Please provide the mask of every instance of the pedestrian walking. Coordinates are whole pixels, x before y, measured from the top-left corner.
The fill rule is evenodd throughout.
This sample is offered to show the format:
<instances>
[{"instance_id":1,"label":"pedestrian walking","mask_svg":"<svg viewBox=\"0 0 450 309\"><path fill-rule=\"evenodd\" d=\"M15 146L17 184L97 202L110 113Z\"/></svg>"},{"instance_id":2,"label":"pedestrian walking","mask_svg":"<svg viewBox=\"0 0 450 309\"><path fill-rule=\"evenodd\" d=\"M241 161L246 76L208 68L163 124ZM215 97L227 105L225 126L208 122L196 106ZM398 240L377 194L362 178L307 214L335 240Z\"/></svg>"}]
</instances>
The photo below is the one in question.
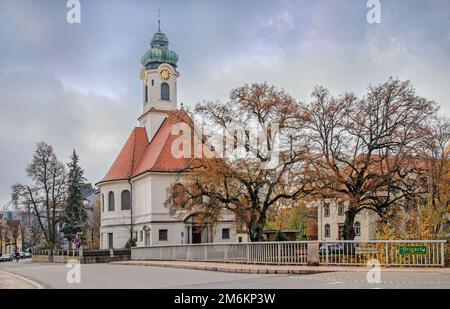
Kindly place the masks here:
<instances>
[{"instance_id":1,"label":"pedestrian walking","mask_svg":"<svg viewBox=\"0 0 450 309\"><path fill-rule=\"evenodd\" d=\"M81 239L79 235L77 234L74 239L74 243L76 247L76 249L79 249L81 244Z\"/></svg>"}]
</instances>

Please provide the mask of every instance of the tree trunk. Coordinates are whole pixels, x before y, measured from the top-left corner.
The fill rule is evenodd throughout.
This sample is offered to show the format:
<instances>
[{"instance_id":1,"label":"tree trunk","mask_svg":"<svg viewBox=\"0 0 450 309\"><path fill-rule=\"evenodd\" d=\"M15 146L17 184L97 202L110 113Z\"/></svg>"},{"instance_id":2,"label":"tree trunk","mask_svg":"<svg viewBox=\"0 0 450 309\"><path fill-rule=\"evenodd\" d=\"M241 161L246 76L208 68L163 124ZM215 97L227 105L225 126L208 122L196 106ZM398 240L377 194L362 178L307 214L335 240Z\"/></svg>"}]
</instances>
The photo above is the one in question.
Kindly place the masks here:
<instances>
[{"instance_id":1,"label":"tree trunk","mask_svg":"<svg viewBox=\"0 0 450 309\"><path fill-rule=\"evenodd\" d=\"M258 222L252 222L247 225L248 232L250 239L251 242L259 242L263 240L263 225L262 225Z\"/></svg>"},{"instance_id":2,"label":"tree trunk","mask_svg":"<svg viewBox=\"0 0 450 309\"><path fill-rule=\"evenodd\" d=\"M263 232L266 221L266 217L265 214L260 214L259 218L254 217L253 216L251 220L247 225L248 232L250 239L251 242L258 242L263 241Z\"/></svg>"},{"instance_id":3,"label":"tree trunk","mask_svg":"<svg viewBox=\"0 0 450 309\"><path fill-rule=\"evenodd\" d=\"M354 240L355 236L354 224L356 215L357 213L356 208L350 206L348 210L345 214L346 215L344 225L344 230L343 232L344 240Z\"/></svg>"}]
</instances>

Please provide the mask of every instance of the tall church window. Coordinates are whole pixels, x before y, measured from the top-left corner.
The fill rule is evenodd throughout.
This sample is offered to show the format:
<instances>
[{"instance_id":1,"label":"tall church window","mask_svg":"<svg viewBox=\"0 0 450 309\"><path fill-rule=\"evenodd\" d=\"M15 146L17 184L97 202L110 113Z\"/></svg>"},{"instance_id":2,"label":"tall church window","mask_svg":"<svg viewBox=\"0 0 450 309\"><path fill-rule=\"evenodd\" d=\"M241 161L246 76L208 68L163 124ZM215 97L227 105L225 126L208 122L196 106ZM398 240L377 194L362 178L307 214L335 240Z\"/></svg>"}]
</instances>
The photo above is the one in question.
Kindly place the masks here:
<instances>
[{"instance_id":1,"label":"tall church window","mask_svg":"<svg viewBox=\"0 0 450 309\"><path fill-rule=\"evenodd\" d=\"M170 88L168 84L164 82L161 85L161 100L166 101L170 101Z\"/></svg>"},{"instance_id":2,"label":"tall church window","mask_svg":"<svg viewBox=\"0 0 450 309\"><path fill-rule=\"evenodd\" d=\"M123 210L127 210L131 209L131 198L130 191L126 190L124 190L121 195L121 209Z\"/></svg>"},{"instance_id":3,"label":"tall church window","mask_svg":"<svg viewBox=\"0 0 450 309\"><path fill-rule=\"evenodd\" d=\"M109 193L108 200L108 210L110 211L114 211L114 194L111 190Z\"/></svg>"},{"instance_id":4,"label":"tall church window","mask_svg":"<svg viewBox=\"0 0 450 309\"><path fill-rule=\"evenodd\" d=\"M149 102L148 101L148 85L146 84L144 84L144 93L145 103Z\"/></svg>"}]
</instances>

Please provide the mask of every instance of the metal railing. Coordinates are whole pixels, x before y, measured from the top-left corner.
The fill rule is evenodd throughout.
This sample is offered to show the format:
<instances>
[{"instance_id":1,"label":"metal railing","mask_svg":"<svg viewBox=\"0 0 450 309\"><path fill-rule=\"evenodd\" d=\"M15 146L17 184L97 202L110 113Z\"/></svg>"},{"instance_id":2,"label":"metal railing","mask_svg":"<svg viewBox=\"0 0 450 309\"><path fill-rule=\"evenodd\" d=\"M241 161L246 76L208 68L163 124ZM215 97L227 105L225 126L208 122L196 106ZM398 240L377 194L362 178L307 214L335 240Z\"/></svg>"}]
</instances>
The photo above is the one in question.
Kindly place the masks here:
<instances>
[{"instance_id":1,"label":"metal railing","mask_svg":"<svg viewBox=\"0 0 450 309\"><path fill-rule=\"evenodd\" d=\"M276 242L240 243L173 245L142 247L131 248L131 260L161 260L184 261L201 261L258 264L295 265L306 265L310 261L316 261L321 265L340 265L367 266L368 262L375 259L383 266L417 266L421 267L434 266L444 267L445 257L445 240L425 240L421 241L411 240L399 241L392 240L388 241L310 241ZM310 246L310 252L307 251Z\"/></svg>"},{"instance_id":2,"label":"metal railing","mask_svg":"<svg viewBox=\"0 0 450 309\"><path fill-rule=\"evenodd\" d=\"M320 258L320 264L325 265L366 265L371 260L375 260L384 266L439 266L444 267L445 259L445 240L380 240L378 241L326 241L322 242L319 250Z\"/></svg>"},{"instance_id":3,"label":"metal railing","mask_svg":"<svg viewBox=\"0 0 450 309\"><path fill-rule=\"evenodd\" d=\"M53 250L47 249L43 250L36 250L32 251L32 255L41 256L71 256L76 257L81 255L82 257L82 250L74 249L65 250L61 249L55 249Z\"/></svg>"},{"instance_id":4,"label":"metal railing","mask_svg":"<svg viewBox=\"0 0 450 309\"><path fill-rule=\"evenodd\" d=\"M131 248L132 259L139 260L170 260L193 261L204 261L238 263L256 263L273 264L295 264L299 265L307 263L307 242L263 242L259 243L229 243L219 244L215 243L209 244L175 245L143 247Z\"/></svg>"},{"instance_id":5,"label":"metal railing","mask_svg":"<svg viewBox=\"0 0 450 309\"><path fill-rule=\"evenodd\" d=\"M103 249L91 250L85 249L79 248L81 249L68 249L70 250L65 249L43 250L36 250L32 252L33 255L40 256L61 256L78 257L99 256L122 255L130 255L130 249Z\"/></svg>"}]
</instances>

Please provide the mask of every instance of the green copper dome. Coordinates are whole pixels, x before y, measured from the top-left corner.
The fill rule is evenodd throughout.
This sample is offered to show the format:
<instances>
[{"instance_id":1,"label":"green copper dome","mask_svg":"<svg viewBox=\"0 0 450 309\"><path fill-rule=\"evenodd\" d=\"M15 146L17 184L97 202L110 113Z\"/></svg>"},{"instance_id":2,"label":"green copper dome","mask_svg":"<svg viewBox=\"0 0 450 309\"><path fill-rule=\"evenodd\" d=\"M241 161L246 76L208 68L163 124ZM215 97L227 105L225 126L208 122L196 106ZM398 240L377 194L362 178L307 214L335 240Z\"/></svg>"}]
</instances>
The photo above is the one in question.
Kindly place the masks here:
<instances>
[{"instance_id":1,"label":"green copper dome","mask_svg":"<svg viewBox=\"0 0 450 309\"><path fill-rule=\"evenodd\" d=\"M173 51L168 49L169 41L167 37L159 28L158 31L153 36L151 43L151 49L147 51L141 59L142 65L149 69L156 69L159 65L163 63L167 63L171 65L176 68L178 60L178 55Z\"/></svg>"}]
</instances>

